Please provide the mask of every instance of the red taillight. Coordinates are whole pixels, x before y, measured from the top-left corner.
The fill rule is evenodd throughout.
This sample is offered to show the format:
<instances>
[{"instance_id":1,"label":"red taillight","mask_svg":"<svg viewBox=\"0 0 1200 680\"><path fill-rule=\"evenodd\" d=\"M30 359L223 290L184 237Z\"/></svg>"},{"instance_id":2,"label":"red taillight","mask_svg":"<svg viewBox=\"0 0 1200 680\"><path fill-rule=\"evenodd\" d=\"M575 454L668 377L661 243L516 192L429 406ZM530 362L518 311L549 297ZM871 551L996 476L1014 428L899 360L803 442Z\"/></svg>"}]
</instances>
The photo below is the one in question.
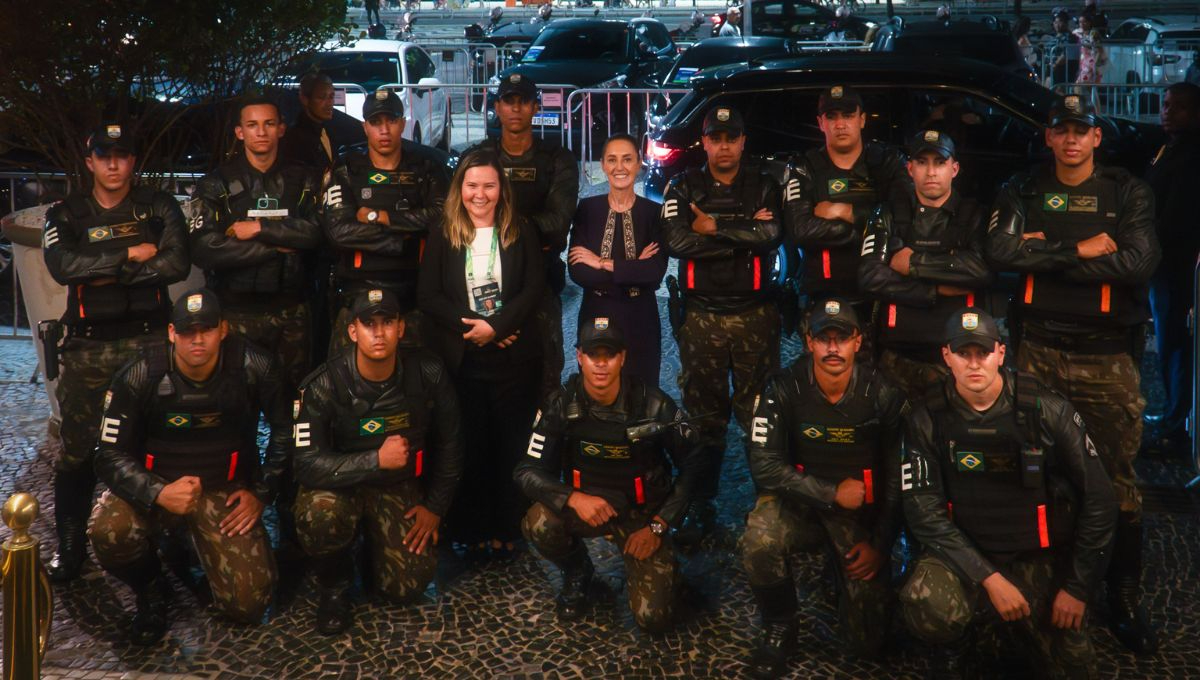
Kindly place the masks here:
<instances>
[{"instance_id":1,"label":"red taillight","mask_svg":"<svg viewBox=\"0 0 1200 680\"><path fill-rule=\"evenodd\" d=\"M713 15L709 17L710 21L714 24L720 24L722 20L722 18L718 15Z\"/></svg>"},{"instance_id":2,"label":"red taillight","mask_svg":"<svg viewBox=\"0 0 1200 680\"><path fill-rule=\"evenodd\" d=\"M670 163L676 159L682 154L683 150L665 143L650 138L647 143L646 156L652 161L661 165L665 165Z\"/></svg>"}]
</instances>

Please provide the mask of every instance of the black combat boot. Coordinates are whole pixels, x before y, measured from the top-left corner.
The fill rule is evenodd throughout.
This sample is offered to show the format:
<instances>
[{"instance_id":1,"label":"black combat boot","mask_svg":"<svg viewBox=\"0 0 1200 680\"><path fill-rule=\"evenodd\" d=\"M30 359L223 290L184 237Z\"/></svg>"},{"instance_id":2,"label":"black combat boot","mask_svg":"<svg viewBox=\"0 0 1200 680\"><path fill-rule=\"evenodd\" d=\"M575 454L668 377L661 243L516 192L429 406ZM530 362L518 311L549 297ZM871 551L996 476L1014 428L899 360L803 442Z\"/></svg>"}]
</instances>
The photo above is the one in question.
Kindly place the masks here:
<instances>
[{"instance_id":1,"label":"black combat boot","mask_svg":"<svg viewBox=\"0 0 1200 680\"><path fill-rule=\"evenodd\" d=\"M153 646L163 639L169 625L167 610L170 596L170 589L161 572L161 565L156 553L152 552L134 564L107 570L114 576L131 587L136 595L136 610L130 626L130 639L135 644L145 646Z\"/></svg>"},{"instance_id":2,"label":"black combat boot","mask_svg":"<svg viewBox=\"0 0 1200 680\"><path fill-rule=\"evenodd\" d=\"M562 569L563 587L556 599L556 608L559 618L564 621L571 621L576 620L583 616L588 606L588 593L594 573L594 568L586 549L581 543L577 543L576 548Z\"/></svg>"},{"instance_id":3,"label":"black combat boot","mask_svg":"<svg viewBox=\"0 0 1200 680\"><path fill-rule=\"evenodd\" d=\"M699 546L703 539L712 534L716 519L716 508L711 500L693 500L689 505L679 528L675 531L674 538L675 545L684 550L693 550Z\"/></svg>"},{"instance_id":4,"label":"black combat boot","mask_svg":"<svg viewBox=\"0 0 1200 680\"><path fill-rule=\"evenodd\" d=\"M1112 560L1107 574L1108 600L1110 611L1110 627L1115 637L1129 650L1138 654L1151 654L1157 651L1159 645L1157 632L1151 623L1147 612L1141 601L1142 551L1142 523L1131 521L1123 513L1118 520Z\"/></svg>"},{"instance_id":5,"label":"black combat boot","mask_svg":"<svg viewBox=\"0 0 1200 680\"><path fill-rule=\"evenodd\" d=\"M342 552L334 555L312 560L318 584L319 594L319 601L316 613L316 628L322 635L337 635L347 630L353 623L353 609L349 594L353 573L353 562L349 554Z\"/></svg>"},{"instance_id":6,"label":"black combat boot","mask_svg":"<svg viewBox=\"0 0 1200 680\"><path fill-rule=\"evenodd\" d=\"M788 658L795 645L796 632L795 613L797 608L795 588L790 577L778 585L764 587L752 586L752 590L759 607L763 622L763 630L757 647L750 660L750 672L753 677L765 680L781 677L786 673Z\"/></svg>"},{"instance_id":7,"label":"black combat boot","mask_svg":"<svg viewBox=\"0 0 1200 680\"><path fill-rule=\"evenodd\" d=\"M958 642L935 646L930 655L930 667L927 676L928 680L975 680L979 677L979 669L974 663L974 658L971 653L973 643L973 639L969 636L964 635Z\"/></svg>"},{"instance_id":8,"label":"black combat boot","mask_svg":"<svg viewBox=\"0 0 1200 680\"><path fill-rule=\"evenodd\" d=\"M46 566L50 580L57 584L65 584L77 578L86 559L86 530L95 480L90 470L55 472L54 487L56 532L58 536L58 548Z\"/></svg>"}]
</instances>

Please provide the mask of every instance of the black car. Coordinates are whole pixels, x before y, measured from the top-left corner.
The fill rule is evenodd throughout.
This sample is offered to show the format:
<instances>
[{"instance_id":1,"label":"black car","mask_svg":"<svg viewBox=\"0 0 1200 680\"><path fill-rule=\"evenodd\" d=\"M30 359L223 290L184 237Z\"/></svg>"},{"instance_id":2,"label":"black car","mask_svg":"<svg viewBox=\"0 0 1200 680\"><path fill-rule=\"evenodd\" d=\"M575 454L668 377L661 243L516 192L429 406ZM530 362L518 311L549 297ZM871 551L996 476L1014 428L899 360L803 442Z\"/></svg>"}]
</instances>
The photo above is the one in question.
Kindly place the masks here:
<instances>
[{"instance_id":1,"label":"black car","mask_svg":"<svg viewBox=\"0 0 1200 680\"><path fill-rule=\"evenodd\" d=\"M843 40L865 40L871 28L876 25L874 21L854 15L838 17L834 9L810 0L756 0L751 3L752 36L780 37L806 41L825 41L830 33L840 33ZM714 28L714 36L725 20L725 14L721 13L719 22Z\"/></svg>"},{"instance_id":2,"label":"black car","mask_svg":"<svg viewBox=\"0 0 1200 680\"><path fill-rule=\"evenodd\" d=\"M569 85L575 88L657 88L678 53L666 27L656 19L638 18L628 22L591 19L560 20L549 23L525 52L519 64L501 72L491 81L495 83L512 73L519 73L540 85L547 84ZM625 115L640 117L646 106L633 99L627 113L623 97L601 105L588 122L595 134L606 135L611 121L613 129L626 129ZM568 96L564 94L549 101L543 96L542 109L535 123L542 136L560 135L564 126ZM493 105L488 105L488 127L490 136L499 135ZM572 130L582 130L581 106L573 105Z\"/></svg>"},{"instance_id":3,"label":"black car","mask_svg":"<svg viewBox=\"0 0 1200 680\"><path fill-rule=\"evenodd\" d=\"M691 79L693 90L674 105L647 142L646 196L660 200L667 181L687 166L703 164L704 154L699 142L703 115L716 104L734 107L742 113L747 128L746 152L783 162L794 154L825 143L817 124L816 101L821 90L836 84L851 85L862 93L868 115L865 137L900 146L913 131L924 128L940 129L955 139L963 168L955 185L983 201L991 201L1003 180L1037 160L1048 158L1042 126L1057 95L1035 82L989 64L965 60L953 62L931 57L909 57L892 53L849 53L799 57L756 64L729 66L704 71ZM1162 141L1159 127L1120 119L1103 119L1102 161L1117 164L1140 173Z\"/></svg>"},{"instance_id":4,"label":"black car","mask_svg":"<svg viewBox=\"0 0 1200 680\"><path fill-rule=\"evenodd\" d=\"M968 59L989 63L1027 78L1036 79L1037 74L1029 65L1006 22L992 20L988 21L940 21L908 22L901 25L889 24L878 31L871 45L871 51L892 52L899 55L936 57L949 61Z\"/></svg>"}]
</instances>

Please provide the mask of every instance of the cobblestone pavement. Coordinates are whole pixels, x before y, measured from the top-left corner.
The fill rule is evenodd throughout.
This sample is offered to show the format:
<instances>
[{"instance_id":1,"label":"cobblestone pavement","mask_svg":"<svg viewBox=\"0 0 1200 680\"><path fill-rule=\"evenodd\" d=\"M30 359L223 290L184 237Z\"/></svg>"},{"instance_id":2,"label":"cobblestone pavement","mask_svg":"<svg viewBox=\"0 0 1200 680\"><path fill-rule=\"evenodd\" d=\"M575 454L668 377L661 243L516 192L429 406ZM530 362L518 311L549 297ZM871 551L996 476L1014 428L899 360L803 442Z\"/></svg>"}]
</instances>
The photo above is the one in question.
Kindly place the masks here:
<instances>
[{"instance_id":1,"label":"cobblestone pavement","mask_svg":"<svg viewBox=\"0 0 1200 680\"><path fill-rule=\"evenodd\" d=\"M694 591L702 594L676 631L656 639L638 632L624 603L622 562L603 540L591 544L602 584L592 615L568 627L557 622L552 605L559 577L527 552L510 562L469 568L447 550L438 580L418 606L404 608L357 597L357 624L345 636L326 638L313 632L314 594L298 565L283 566L284 583L268 624L257 627L233 625L215 618L201 600L174 578L173 625L164 643L146 650L125 643L126 614L133 606L131 593L90 564L84 579L56 592L55 621L44 676L50 678L383 678L402 677L563 678L741 678L757 623L745 577L736 558L735 542L753 497L741 445L732 434L722 478L720 532L698 553L683 556L683 570ZM1162 653L1142 660L1122 651L1104 626L1104 605L1097 605L1093 632L1105 677L1134 678L1200 677L1200 536L1196 501L1179 489L1191 476L1184 464L1149 457L1139 463L1146 490L1152 611L1165 639ZM31 491L43 505L35 530L47 558L53 546L49 461L59 445L46 436L45 419L49 409L42 386L29 383L35 360L29 342L4 341L0 349L0 500L17 491ZM791 664L797 678L916 678L924 674L928 652L899 633L885 665L848 661L839 654L830 579L819 559L802 557L796 560L801 605L800 644ZM982 645L993 678L1029 675L1012 645L1001 640ZM663 385L674 392L678 363L670 333L664 333ZM568 290L566 338L573 338L579 290ZM794 357L797 345L785 342L785 355Z\"/></svg>"}]
</instances>

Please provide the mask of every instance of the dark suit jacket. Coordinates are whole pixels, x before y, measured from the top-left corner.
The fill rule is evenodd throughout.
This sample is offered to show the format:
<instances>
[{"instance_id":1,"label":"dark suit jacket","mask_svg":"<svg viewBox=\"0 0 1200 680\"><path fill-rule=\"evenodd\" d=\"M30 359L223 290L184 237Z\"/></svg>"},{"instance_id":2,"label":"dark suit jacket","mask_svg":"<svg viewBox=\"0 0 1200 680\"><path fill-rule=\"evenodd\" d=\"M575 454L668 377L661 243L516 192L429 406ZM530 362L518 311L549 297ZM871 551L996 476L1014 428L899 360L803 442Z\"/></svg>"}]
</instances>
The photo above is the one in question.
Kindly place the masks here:
<instances>
[{"instance_id":1,"label":"dark suit jacket","mask_svg":"<svg viewBox=\"0 0 1200 680\"><path fill-rule=\"evenodd\" d=\"M503 283L500 298L503 303L498 313L486 318L495 330L497 339L504 339L520 331L517 341L509 348L503 350L493 343L481 349L463 340L462 335L470 329L461 318L483 318L470 308L465 278L465 249L451 247L442 228L430 231L419 274L418 289L418 306L432 323L426 324L425 346L441 355L451 372L457 374L466 351L486 353L478 356L498 365L516 365L540 359L541 347L535 322L535 313L544 290L544 270L537 232L527 223L521 220L518 240L509 248L501 247L499 253Z\"/></svg>"}]
</instances>

